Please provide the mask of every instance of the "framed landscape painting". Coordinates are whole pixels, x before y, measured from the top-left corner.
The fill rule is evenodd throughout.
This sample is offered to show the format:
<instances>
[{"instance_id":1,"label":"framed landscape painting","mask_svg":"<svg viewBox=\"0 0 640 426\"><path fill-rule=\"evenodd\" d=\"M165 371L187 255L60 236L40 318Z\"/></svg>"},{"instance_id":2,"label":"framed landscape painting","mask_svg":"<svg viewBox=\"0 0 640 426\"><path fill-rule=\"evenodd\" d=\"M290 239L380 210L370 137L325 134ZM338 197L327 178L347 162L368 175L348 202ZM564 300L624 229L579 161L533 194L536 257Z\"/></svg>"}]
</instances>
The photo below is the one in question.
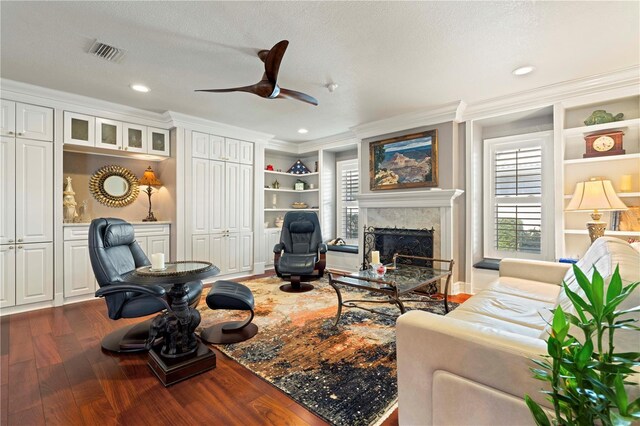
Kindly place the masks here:
<instances>
[{"instance_id":1,"label":"framed landscape painting","mask_svg":"<svg viewBox=\"0 0 640 426\"><path fill-rule=\"evenodd\" d=\"M370 190L376 190L397 189L423 187L436 187L438 183L437 135L437 129L420 133L402 136L370 143Z\"/></svg>"}]
</instances>

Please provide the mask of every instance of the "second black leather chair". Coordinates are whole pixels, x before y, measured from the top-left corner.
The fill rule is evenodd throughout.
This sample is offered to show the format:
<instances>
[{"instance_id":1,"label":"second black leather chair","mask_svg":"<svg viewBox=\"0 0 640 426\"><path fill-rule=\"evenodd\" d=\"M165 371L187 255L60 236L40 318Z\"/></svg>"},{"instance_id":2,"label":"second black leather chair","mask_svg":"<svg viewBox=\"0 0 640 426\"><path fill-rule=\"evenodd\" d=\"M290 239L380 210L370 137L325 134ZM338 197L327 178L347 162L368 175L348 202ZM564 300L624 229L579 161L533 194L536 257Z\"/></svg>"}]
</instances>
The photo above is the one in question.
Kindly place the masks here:
<instances>
[{"instance_id":1,"label":"second black leather chair","mask_svg":"<svg viewBox=\"0 0 640 426\"><path fill-rule=\"evenodd\" d=\"M100 288L96 293L96 297L104 297L107 305L109 318L116 320L122 318L133 318L145 316L168 309L171 302L166 297L171 285L156 285L144 286L123 282L122 275L138 267L151 265L149 260L135 240L134 229L132 225L121 219L111 218L100 218L92 220L89 230L89 254L93 270ZM143 322L114 331L102 339L102 347L106 350L117 352L131 352L144 351L151 319ZM189 304L194 307L198 304L202 291L202 281L189 282Z\"/></svg>"},{"instance_id":2,"label":"second black leather chair","mask_svg":"<svg viewBox=\"0 0 640 426\"><path fill-rule=\"evenodd\" d=\"M285 280L289 280L290 284L281 285L280 290L288 292L303 292L313 290L313 285L301 281L322 278L326 263L325 259L327 247L322 241L321 230L317 214L313 212L289 212L285 215L279 243L274 248L274 264L277 275Z\"/></svg>"}]
</instances>

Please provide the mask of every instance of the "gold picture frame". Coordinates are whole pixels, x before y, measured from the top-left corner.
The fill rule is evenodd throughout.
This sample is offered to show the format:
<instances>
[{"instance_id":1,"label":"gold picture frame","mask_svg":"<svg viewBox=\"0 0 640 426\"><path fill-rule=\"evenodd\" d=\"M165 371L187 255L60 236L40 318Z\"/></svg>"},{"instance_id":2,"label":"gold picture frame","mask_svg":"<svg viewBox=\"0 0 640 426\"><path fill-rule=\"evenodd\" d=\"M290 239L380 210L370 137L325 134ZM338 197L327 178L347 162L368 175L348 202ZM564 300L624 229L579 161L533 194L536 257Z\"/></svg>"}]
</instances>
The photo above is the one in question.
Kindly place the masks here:
<instances>
[{"instance_id":1,"label":"gold picture frame","mask_svg":"<svg viewBox=\"0 0 640 426\"><path fill-rule=\"evenodd\" d=\"M438 140L437 129L405 135L373 142L369 144L370 164L370 187L371 191L424 187L438 187L438 154L437 150Z\"/></svg>"},{"instance_id":2,"label":"gold picture frame","mask_svg":"<svg viewBox=\"0 0 640 426\"><path fill-rule=\"evenodd\" d=\"M137 198L139 194L139 190L138 179L130 170L120 166L114 165L108 165L97 170L91 177L89 183L89 189L92 195L97 201L106 206L115 208L124 207L134 202Z\"/></svg>"}]
</instances>

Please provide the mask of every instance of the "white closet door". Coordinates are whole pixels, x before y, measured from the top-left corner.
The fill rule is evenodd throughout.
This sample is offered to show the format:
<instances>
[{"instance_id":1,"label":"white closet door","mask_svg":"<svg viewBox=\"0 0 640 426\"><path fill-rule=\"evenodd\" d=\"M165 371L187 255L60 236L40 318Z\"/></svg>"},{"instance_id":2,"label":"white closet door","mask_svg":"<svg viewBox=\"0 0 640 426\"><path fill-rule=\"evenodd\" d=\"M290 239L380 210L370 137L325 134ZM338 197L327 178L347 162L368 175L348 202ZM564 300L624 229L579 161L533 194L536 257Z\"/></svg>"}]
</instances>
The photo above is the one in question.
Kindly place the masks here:
<instances>
[{"instance_id":1,"label":"white closet door","mask_svg":"<svg viewBox=\"0 0 640 426\"><path fill-rule=\"evenodd\" d=\"M239 171L238 192L239 201L238 205L239 223L239 232L251 232L253 228L253 190L254 186L253 171L253 167L249 165L240 165Z\"/></svg>"},{"instance_id":2,"label":"white closet door","mask_svg":"<svg viewBox=\"0 0 640 426\"><path fill-rule=\"evenodd\" d=\"M226 194L224 206L226 207L226 216L227 214L226 229L230 232L239 232L240 228L240 210L239 206L241 197L239 193L240 173L240 165L236 163L226 163Z\"/></svg>"},{"instance_id":3,"label":"white closet door","mask_svg":"<svg viewBox=\"0 0 640 426\"><path fill-rule=\"evenodd\" d=\"M241 233L240 236L239 252L240 266L240 271L249 271L253 270L253 233Z\"/></svg>"},{"instance_id":4,"label":"white closet door","mask_svg":"<svg viewBox=\"0 0 640 426\"><path fill-rule=\"evenodd\" d=\"M15 277L16 270L15 269L15 256L16 250L15 245L0 245L0 307L7 307L14 306L16 302L15 286L16 282Z\"/></svg>"},{"instance_id":5,"label":"white closet door","mask_svg":"<svg viewBox=\"0 0 640 426\"><path fill-rule=\"evenodd\" d=\"M226 163L219 161L210 161L210 193L211 199L208 212L210 219L209 233L219 233L224 232L227 228L226 224L227 218L225 200L226 195L229 191L226 190L226 183L229 177L225 176L226 171L225 168Z\"/></svg>"},{"instance_id":6,"label":"white closet door","mask_svg":"<svg viewBox=\"0 0 640 426\"><path fill-rule=\"evenodd\" d=\"M16 208L15 201L15 192L16 188L15 173L15 138L7 137L0 137L0 244L9 244L15 242L15 212Z\"/></svg>"},{"instance_id":7,"label":"white closet door","mask_svg":"<svg viewBox=\"0 0 640 426\"><path fill-rule=\"evenodd\" d=\"M239 162L243 164L248 164L252 165L253 163L254 147L254 143L244 141L240 141L239 150Z\"/></svg>"},{"instance_id":8,"label":"white closet door","mask_svg":"<svg viewBox=\"0 0 640 426\"><path fill-rule=\"evenodd\" d=\"M53 143L30 140L16 139L16 243L44 242L53 241L53 213L54 209L53 200Z\"/></svg>"},{"instance_id":9,"label":"white closet door","mask_svg":"<svg viewBox=\"0 0 640 426\"><path fill-rule=\"evenodd\" d=\"M241 259L240 248L240 235L237 233L231 233L226 236L227 266L225 273L231 274L240 272L242 263Z\"/></svg>"},{"instance_id":10,"label":"white closet door","mask_svg":"<svg viewBox=\"0 0 640 426\"><path fill-rule=\"evenodd\" d=\"M47 141L53 141L53 109L28 104L16 103L16 136L23 138Z\"/></svg>"},{"instance_id":11,"label":"white closet door","mask_svg":"<svg viewBox=\"0 0 640 426\"><path fill-rule=\"evenodd\" d=\"M19 305L51 300L53 299L53 243L33 243L33 244L16 245L16 304Z\"/></svg>"},{"instance_id":12,"label":"white closet door","mask_svg":"<svg viewBox=\"0 0 640 426\"><path fill-rule=\"evenodd\" d=\"M225 160L233 162L239 162L240 158L240 141L233 139L225 138Z\"/></svg>"},{"instance_id":13,"label":"white closet door","mask_svg":"<svg viewBox=\"0 0 640 426\"><path fill-rule=\"evenodd\" d=\"M209 160L194 158L192 161L192 192L191 190L192 204L191 208L192 214L192 233L197 234L204 234L209 233L210 201L210 187Z\"/></svg>"},{"instance_id":14,"label":"white closet door","mask_svg":"<svg viewBox=\"0 0 640 426\"><path fill-rule=\"evenodd\" d=\"M87 241L83 240L78 240L74 241L64 241L64 297L70 297L96 293L95 292L98 286L93 271L90 260L88 245Z\"/></svg>"},{"instance_id":15,"label":"white closet door","mask_svg":"<svg viewBox=\"0 0 640 426\"><path fill-rule=\"evenodd\" d=\"M214 135L209 135L209 143L210 149L209 154L209 158L213 160L226 160L226 156L225 141L222 137Z\"/></svg>"},{"instance_id":16,"label":"white closet door","mask_svg":"<svg viewBox=\"0 0 640 426\"><path fill-rule=\"evenodd\" d=\"M228 248L226 243L227 237L222 234L213 234L209 236L210 238L210 262L211 262L220 269L220 275L228 274Z\"/></svg>"},{"instance_id":17,"label":"white closet door","mask_svg":"<svg viewBox=\"0 0 640 426\"><path fill-rule=\"evenodd\" d=\"M0 135L5 136L15 136L15 102L2 99L0 103Z\"/></svg>"},{"instance_id":18,"label":"white closet door","mask_svg":"<svg viewBox=\"0 0 640 426\"><path fill-rule=\"evenodd\" d=\"M198 158L209 159L210 148L209 135L204 133L192 132L192 157Z\"/></svg>"},{"instance_id":19,"label":"white closet door","mask_svg":"<svg viewBox=\"0 0 640 426\"><path fill-rule=\"evenodd\" d=\"M190 259L198 261L210 261L211 258L210 253L210 236L205 234L198 234L196 235L192 235L192 250L191 254Z\"/></svg>"}]
</instances>

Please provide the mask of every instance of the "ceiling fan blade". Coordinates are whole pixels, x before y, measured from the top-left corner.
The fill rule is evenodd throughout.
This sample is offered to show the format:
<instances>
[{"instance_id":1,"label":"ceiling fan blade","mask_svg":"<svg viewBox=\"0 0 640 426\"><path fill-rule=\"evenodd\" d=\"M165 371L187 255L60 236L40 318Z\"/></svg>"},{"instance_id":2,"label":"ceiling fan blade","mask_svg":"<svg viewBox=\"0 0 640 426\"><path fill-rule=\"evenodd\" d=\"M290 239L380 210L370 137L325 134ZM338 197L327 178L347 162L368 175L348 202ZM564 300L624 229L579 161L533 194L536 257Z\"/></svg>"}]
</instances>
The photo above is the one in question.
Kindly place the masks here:
<instances>
[{"instance_id":1,"label":"ceiling fan blade","mask_svg":"<svg viewBox=\"0 0 640 426\"><path fill-rule=\"evenodd\" d=\"M212 92L216 93L235 92L243 92L254 93L256 94L257 85L253 85L249 86L239 87L234 88L220 89L202 89L194 90L197 92Z\"/></svg>"},{"instance_id":2,"label":"ceiling fan blade","mask_svg":"<svg viewBox=\"0 0 640 426\"><path fill-rule=\"evenodd\" d=\"M276 84L280 66L282 60L289 43L287 40L282 40L272 47L267 55L265 62L265 73L269 81L270 82L275 85Z\"/></svg>"},{"instance_id":3,"label":"ceiling fan blade","mask_svg":"<svg viewBox=\"0 0 640 426\"><path fill-rule=\"evenodd\" d=\"M280 91L277 97L280 98L287 98L294 99L308 103L317 106L319 102L311 96L304 93L288 89L280 88Z\"/></svg>"}]
</instances>

